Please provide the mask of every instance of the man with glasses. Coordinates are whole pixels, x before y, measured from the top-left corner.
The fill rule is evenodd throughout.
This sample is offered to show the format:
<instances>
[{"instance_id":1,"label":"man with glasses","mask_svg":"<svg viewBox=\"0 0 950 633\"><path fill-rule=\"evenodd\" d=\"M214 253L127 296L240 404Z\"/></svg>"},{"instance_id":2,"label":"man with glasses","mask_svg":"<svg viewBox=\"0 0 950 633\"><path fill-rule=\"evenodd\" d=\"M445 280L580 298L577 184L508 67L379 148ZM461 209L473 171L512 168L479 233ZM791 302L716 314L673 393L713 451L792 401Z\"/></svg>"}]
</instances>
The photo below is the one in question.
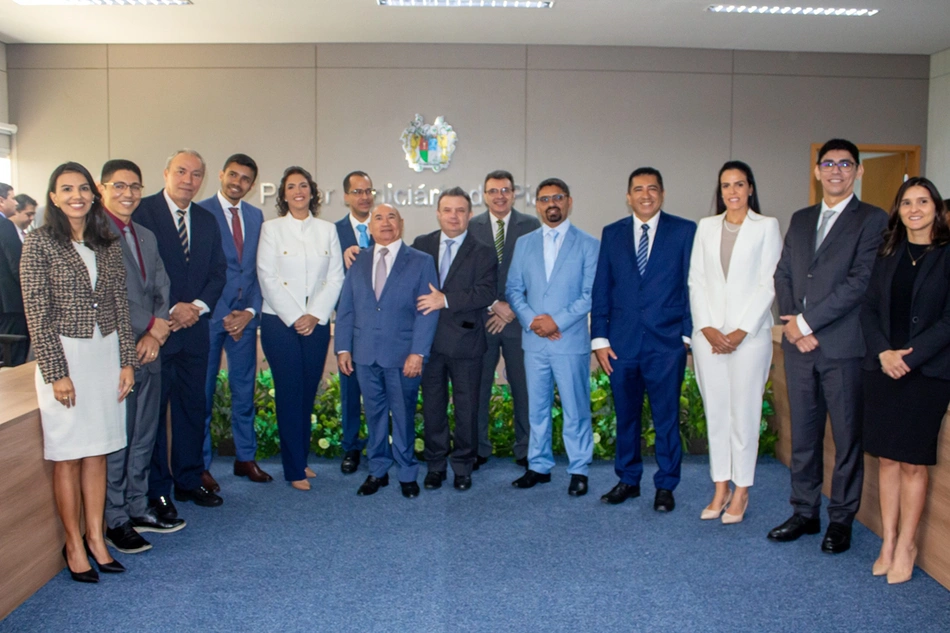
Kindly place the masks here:
<instances>
[{"instance_id":1,"label":"man with glasses","mask_svg":"<svg viewBox=\"0 0 950 633\"><path fill-rule=\"evenodd\" d=\"M572 208L569 186L558 178L543 180L538 187L536 208L545 225L518 240L507 280L506 295L524 331L524 353L529 399L530 436L528 450L528 467L523 476L511 483L516 488L527 488L552 481L550 472L554 465L552 449L552 405L555 384L559 392L563 414L563 441L569 460L568 472L571 476L567 494L577 497L588 492L588 472L593 453L590 401L590 334L588 319L591 307L591 293L597 266L598 240L573 226L568 217Z\"/></svg>"},{"instance_id":2,"label":"man with glasses","mask_svg":"<svg viewBox=\"0 0 950 633\"><path fill-rule=\"evenodd\" d=\"M510 388L513 402L515 439L513 451L516 462L526 468L529 432L528 395L522 345L522 330L505 296L506 283L516 243L520 237L540 228L540 223L536 217L519 212L513 208L515 189L512 173L502 170L491 171L484 179L484 196L487 210L471 219L469 227L472 237L494 248L498 260L497 293L495 300L488 309L489 314L486 325L487 350L483 358L481 382L478 406L478 454L474 469L487 462L493 450L489 435L489 407L491 392L500 355L504 355L506 378Z\"/></svg>"},{"instance_id":3,"label":"man with glasses","mask_svg":"<svg viewBox=\"0 0 950 633\"><path fill-rule=\"evenodd\" d=\"M127 446L107 456L107 492L105 510L107 542L122 553L137 553L151 549L151 545L138 532L170 533L182 529L186 523L179 518L161 519L147 503L149 466L160 420L159 407L161 384L161 368L160 349L169 336L169 283L154 234L142 225L132 222L132 215L141 202L142 180L140 168L132 161L117 159L108 161L103 167L98 188L105 210L110 219L109 227L120 239L126 272L126 283L132 329L137 342L136 349L141 366L135 372L135 386L126 399L127 419Z\"/></svg>"},{"instance_id":4,"label":"man with glasses","mask_svg":"<svg viewBox=\"0 0 950 633\"><path fill-rule=\"evenodd\" d=\"M772 540L785 542L820 532L820 508L823 473L823 445L826 415L830 414L835 453L828 510L830 524L821 545L822 552L835 554L850 548L851 527L860 502L863 482L861 362L866 350L858 316L887 220L885 211L860 201L853 193L855 182L864 175L856 145L843 139L831 139L820 149L813 176L822 184L822 202L793 214L774 278L779 311L784 325L783 347L791 417L791 498L794 515L767 535Z\"/></svg>"},{"instance_id":5,"label":"man with glasses","mask_svg":"<svg viewBox=\"0 0 950 633\"><path fill-rule=\"evenodd\" d=\"M375 243L369 231L370 213L374 205L376 192L373 187L370 177L364 171L353 171L345 176L343 182L344 195L343 200L349 211L345 217L335 223L343 254L344 266L348 270L361 250L372 247ZM361 454L366 442L359 437L361 422L361 393L359 383L355 375L348 375L341 371L339 374L341 403L342 447L344 454L340 470L345 474L354 474L359 467Z\"/></svg>"}]
</instances>

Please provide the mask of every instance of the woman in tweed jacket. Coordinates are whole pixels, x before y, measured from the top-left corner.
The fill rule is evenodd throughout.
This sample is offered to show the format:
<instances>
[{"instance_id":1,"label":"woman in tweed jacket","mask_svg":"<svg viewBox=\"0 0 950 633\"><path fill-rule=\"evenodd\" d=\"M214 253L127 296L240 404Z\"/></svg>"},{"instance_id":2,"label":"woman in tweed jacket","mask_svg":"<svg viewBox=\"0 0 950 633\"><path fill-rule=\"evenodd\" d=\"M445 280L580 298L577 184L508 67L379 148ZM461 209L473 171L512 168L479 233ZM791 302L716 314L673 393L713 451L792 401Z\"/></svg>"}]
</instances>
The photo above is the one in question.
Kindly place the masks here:
<instances>
[{"instance_id":1,"label":"woman in tweed jacket","mask_svg":"<svg viewBox=\"0 0 950 633\"><path fill-rule=\"evenodd\" d=\"M45 458L54 462L54 495L67 538L63 552L73 580L96 583L98 575L88 562L91 555L102 572L119 572L125 569L110 556L103 537L103 517L106 482L106 455L125 446L126 436L124 400L134 384L134 368L137 363L134 338L130 322L121 247L108 228L92 176L81 164L67 163L57 168L50 178L45 226L26 236L21 263L21 280L26 315L37 359L36 387L43 428ZM80 509L85 515L87 537L80 532Z\"/></svg>"}]
</instances>

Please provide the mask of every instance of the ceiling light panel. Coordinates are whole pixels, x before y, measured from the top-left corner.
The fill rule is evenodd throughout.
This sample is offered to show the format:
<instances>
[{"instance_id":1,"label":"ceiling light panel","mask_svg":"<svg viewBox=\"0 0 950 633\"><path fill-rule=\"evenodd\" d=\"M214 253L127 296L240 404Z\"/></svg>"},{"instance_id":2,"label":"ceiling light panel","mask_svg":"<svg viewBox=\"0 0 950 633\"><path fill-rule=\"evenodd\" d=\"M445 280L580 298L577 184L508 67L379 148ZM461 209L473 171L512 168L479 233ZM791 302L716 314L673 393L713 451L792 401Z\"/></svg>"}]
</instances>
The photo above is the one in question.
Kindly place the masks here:
<instances>
[{"instance_id":1,"label":"ceiling light panel","mask_svg":"<svg viewBox=\"0 0 950 633\"><path fill-rule=\"evenodd\" d=\"M819 16L844 17L871 17L880 13L879 9L814 7L765 5L741 5L715 4L707 7L707 12L722 13L772 15Z\"/></svg>"},{"instance_id":2,"label":"ceiling light panel","mask_svg":"<svg viewBox=\"0 0 950 633\"><path fill-rule=\"evenodd\" d=\"M392 7L418 7L467 8L552 8L555 0L546 0L542 1L534 0L377 0L377 5Z\"/></svg>"},{"instance_id":3,"label":"ceiling light panel","mask_svg":"<svg viewBox=\"0 0 950 633\"><path fill-rule=\"evenodd\" d=\"M18 4L32 6L175 6L192 5L192 0L13 0Z\"/></svg>"}]
</instances>

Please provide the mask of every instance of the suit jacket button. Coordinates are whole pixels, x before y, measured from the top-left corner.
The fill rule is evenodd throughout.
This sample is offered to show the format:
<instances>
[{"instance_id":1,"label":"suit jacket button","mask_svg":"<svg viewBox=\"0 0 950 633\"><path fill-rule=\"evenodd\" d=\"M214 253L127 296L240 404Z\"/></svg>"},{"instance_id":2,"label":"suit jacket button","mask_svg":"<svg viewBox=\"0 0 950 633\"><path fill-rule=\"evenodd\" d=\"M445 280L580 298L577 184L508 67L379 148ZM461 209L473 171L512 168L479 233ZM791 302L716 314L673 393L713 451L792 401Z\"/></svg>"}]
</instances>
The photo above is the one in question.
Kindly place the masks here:
<instances>
[{"instance_id":1,"label":"suit jacket button","mask_svg":"<svg viewBox=\"0 0 950 633\"><path fill-rule=\"evenodd\" d=\"M328 255L328 251L325 251L325 255Z\"/></svg>"},{"instance_id":2,"label":"suit jacket button","mask_svg":"<svg viewBox=\"0 0 950 633\"><path fill-rule=\"evenodd\" d=\"M287 282L284 282L283 285L287 286L288 285Z\"/></svg>"},{"instance_id":3,"label":"suit jacket button","mask_svg":"<svg viewBox=\"0 0 950 633\"><path fill-rule=\"evenodd\" d=\"M919 320L919 318L915 316L911 320L913 324L917 324Z\"/></svg>"},{"instance_id":4,"label":"suit jacket button","mask_svg":"<svg viewBox=\"0 0 950 633\"><path fill-rule=\"evenodd\" d=\"M813 274L809 273L808 275L807 273L807 278L809 279L813 278Z\"/></svg>"},{"instance_id":5,"label":"suit jacket button","mask_svg":"<svg viewBox=\"0 0 950 633\"><path fill-rule=\"evenodd\" d=\"M94 303L92 307L95 309L99 308L98 307L98 303ZM916 318L915 321L913 322L916 322Z\"/></svg>"},{"instance_id":6,"label":"suit jacket button","mask_svg":"<svg viewBox=\"0 0 950 633\"><path fill-rule=\"evenodd\" d=\"M284 251L283 254L286 255L287 255L287 251Z\"/></svg>"},{"instance_id":7,"label":"suit jacket button","mask_svg":"<svg viewBox=\"0 0 950 633\"><path fill-rule=\"evenodd\" d=\"M381 311L381 310L378 306L377 308L377 312Z\"/></svg>"},{"instance_id":8,"label":"suit jacket button","mask_svg":"<svg viewBox=\"0 0 950 633\"><path fill-rule=\"evenodd\" d=\"M325 280L324 282L323 280L322 285L325 286L327 282Z\"/></svg>"}]
</instances>

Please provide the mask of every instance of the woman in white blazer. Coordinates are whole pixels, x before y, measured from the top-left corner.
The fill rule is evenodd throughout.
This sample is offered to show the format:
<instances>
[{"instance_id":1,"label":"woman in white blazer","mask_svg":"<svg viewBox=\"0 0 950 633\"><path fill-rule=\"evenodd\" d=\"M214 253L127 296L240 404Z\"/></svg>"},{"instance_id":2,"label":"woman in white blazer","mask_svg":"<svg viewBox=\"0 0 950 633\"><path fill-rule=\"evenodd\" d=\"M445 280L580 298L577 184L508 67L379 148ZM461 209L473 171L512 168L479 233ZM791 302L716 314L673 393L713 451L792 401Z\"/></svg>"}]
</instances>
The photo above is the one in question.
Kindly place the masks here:
<instances>
[{"instance_id":1,"label":"woman in white blazer","mask_svg":"<svg viewBox=\"0 0 950 633\"><path fill-rule=\"evenodd\" d=\"M716 215L700 220L694 242L688 279L693 326L692 349L697 380L703 399L707 422L711 477L716 484L713 501L702 512L701 519L722 519L723 524L741 522L748 505L748 489L753 483L757 455L763 391L768 378L772 354L771 328L773 324L771 309L774 297L773 275L781 253L782 243L778 220L760 215L754 176L749 166L739 161L729 161L720 169L716 192ZM730 492L729 481L735 485L735 490Z\"/></svg>"},{"instance_id":2,"label":"woman in white blazer","mask_svg":"<svg viewBox=\"0 0 950 633\"><path fill-rule=\"evenodd\" d=\"M261 330L261 345L271 368L274 381L276 411L285 479L297 490L310 490L309 478L315 476L307 464L311 435L311 418L315 397L322 376L330 338L329 322L343 285L344 271L338 234L333 224L318 218L320 199L316 183L305 169L294 166L286 169L280 182L277 205L279 217L264 223L258 247L257 269L263 296Z\"/></svg>"}]
</instances>

